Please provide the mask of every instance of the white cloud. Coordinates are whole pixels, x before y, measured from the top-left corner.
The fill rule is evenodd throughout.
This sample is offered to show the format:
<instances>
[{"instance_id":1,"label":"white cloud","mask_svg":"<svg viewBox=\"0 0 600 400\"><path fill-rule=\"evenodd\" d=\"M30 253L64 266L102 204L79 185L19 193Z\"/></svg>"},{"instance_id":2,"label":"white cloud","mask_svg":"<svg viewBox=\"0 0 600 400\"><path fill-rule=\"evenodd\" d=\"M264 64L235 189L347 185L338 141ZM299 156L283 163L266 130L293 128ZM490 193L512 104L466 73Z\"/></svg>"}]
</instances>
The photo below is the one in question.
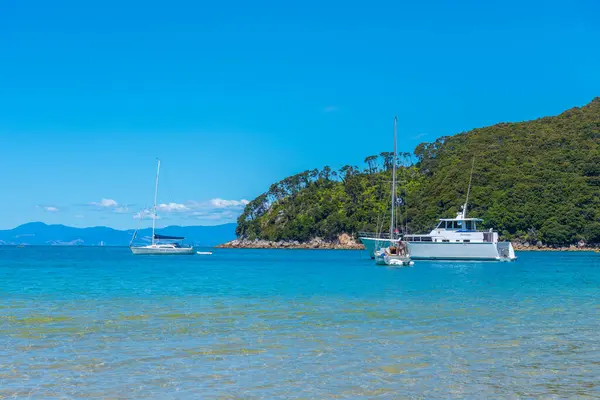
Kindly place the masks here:
<instances>
[{"instance_id":1,"label":"white cloud","mask_svg":"<svg viewBox=\"0 0 600 400\"><path fill-rule=\"evenodd\" d=\"M160 204L156 207L159 211L170 212L183 212L190 211L190 208L183 204L181 204L170 202L172 203L164 204Z\"/></svg>"},{"instance_id":2,"label":"white cloud","mask_svg":"<svg viewBox=\"0 0 600 400\"><path fill-rule=\"evenodd\" d=\"M43 207L44 210L48 212L59 212L59 209L56 207L51 206L50 206Z\"/></svg>"},{"instance_id":3,"label":"white cloud","mask_svg":"<svg viewBox=\"0 0 600 400\"><path fill-rule=\"evenodd\" d=\"M118 207L118 203L114 200L112 199L102 198L100 202L95 202L89 203L92 205L108 208L116 208Z\"/></svg>"},{"instance_id":4,"label":"white cloud","mask_svg":"<svg viewBox=\"0 0 600 400\"><path fill-rule=\"evenodd\" d=\"M249 201L245 199L237 200L227 200L219 198L215 198L210 201L211 205L216 208L229 208L242 207L248 204L250 202Z\"/></svg>"},{"instance_id":5,"label":"white cloud","mask_svg":"<svg viewBox=\"0 0 600 400\"><path fill-rule=\"evenodd\" d=\"M181 213L186 214L192 212L191 208L183 204L181 204L172 202L170 203L157 204L157 212L172 213ZM132 215L134 219L151 219L153 214L152 208L147 208L143 210ZM127 207L123 207L124 211L123 212L127 211ZM157 215L156 218L161 219L160 215ZM120 212L119 208L115 211Z\"/></svg>"},{"instance_id":6,"label":"white cloud","mask_svg":"<svg viewBox=\"0 0 600 400\"><path fill-rule=\"evenodd\" d=\"M230 215L220 214L212 214L202 217L198 217L198 219L205 220L229 220L234 218L234 217Z\"/></svg>"},{"instance_id":7,"label":"white cloud","mask_svg":"<svg viewBox=\"0 0 600 400\"><path fill-rule=\"evenodd\" d=\"M136 213L133 215L133 219L151 219L152 217L152 210L148 209L145 209L141 211ZM160 219L160 215L155 218Z\"/></svg>"},{"instance_id":8,"label":"white cloud","mask_svg":"<svg viewBox=\"0 0 600 400\"><path fill-rule=\"evenodd\" d=\"M102 198L99 202L92 202L88 204L101 210L103 209L111 211L115 213L122 214L129 212L129 208L125 205L121 205L113 199L106 198Z\"/></svg>"},{"instance_id":9,"label":"white cloud","mask_svg":"<svg viewBox=\"0 0 600 400\"><path fill-rule=\"evenodd\" d=\"M173 202L167 203L162 203L157 205L157 213L168 219L192 219L212 221L220 220L221 221L234 221L239 215L244 206L250 202L246 199L234 200L230 200L219 198L215 198L208 201L187 201L184 203L177 203ZM134 219L152 219L152 208L147 208L132 215Z\"/></svg>"},{"instance_id":10,"label":"white cloud","mask_svg":"<svg viewBox=\"0 0 600 400\"><path fill-rule=\"evenodd\" d=\"M203 211L193 212L192 215L195 218L199 220L226 220L228 221L237 219L239 213L226 209L216 209L211 211Z\"/></svg>"}]
</instances>

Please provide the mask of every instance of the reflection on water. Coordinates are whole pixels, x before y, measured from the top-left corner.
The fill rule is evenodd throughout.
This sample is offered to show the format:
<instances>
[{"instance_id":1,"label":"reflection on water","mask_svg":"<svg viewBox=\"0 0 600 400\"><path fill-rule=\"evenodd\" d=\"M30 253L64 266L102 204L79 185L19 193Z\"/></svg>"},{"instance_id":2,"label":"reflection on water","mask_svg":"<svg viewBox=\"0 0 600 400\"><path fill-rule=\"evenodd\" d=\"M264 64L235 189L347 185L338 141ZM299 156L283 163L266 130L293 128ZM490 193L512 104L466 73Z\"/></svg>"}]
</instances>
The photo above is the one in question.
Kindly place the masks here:
<instances>
[{"instance_id":1,"label":"reflection on water","mask_svg":"<svg viewBox=\"0 0 600 400\"><path fill-rule=\"evenodd\" d=\"M413 268L396 270L379 267L356 252L286 251L219 251L212 256L181 259L131 257L125 249L0 248L0 278L2 283L0 314L0 399L10 396L100 398L420 398L599 397L600 344L599 331L600 257L594 254L521 254L518 262L510 264L480 263L417 263Z\"/></svg>"}]
</instances>

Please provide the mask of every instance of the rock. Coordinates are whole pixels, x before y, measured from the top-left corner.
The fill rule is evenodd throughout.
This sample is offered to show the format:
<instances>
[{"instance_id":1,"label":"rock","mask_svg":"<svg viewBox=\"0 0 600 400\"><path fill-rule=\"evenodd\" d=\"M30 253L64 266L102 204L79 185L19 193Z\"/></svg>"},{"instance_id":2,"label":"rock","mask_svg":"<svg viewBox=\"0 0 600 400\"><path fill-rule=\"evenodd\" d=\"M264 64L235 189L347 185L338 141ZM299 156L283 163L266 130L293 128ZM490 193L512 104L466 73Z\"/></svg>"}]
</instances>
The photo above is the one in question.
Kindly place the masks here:
<instances>
[{"instance_id":1,"label":"rock","mask_svg":"<svg viewBox=\"0 0 600 400\"><path fill-rule=\"evenodd\" d=\"M309 248L317 249L322 247L323 246L323 242L321 238L317 237L311 239L308 243Z\"/></svg>"},{"instance_id":2,"label":"rock","mask_svg":"<svg viewBox=\"0 0 600 400\"><path fill-rule=\"evenodd\" d=\"M339 244L343 246L347 246L353 244L354 244L354 242L353 238L349 235L345 233L343 233L339 235L338 240Z\"/></svg>"}]
</instances>

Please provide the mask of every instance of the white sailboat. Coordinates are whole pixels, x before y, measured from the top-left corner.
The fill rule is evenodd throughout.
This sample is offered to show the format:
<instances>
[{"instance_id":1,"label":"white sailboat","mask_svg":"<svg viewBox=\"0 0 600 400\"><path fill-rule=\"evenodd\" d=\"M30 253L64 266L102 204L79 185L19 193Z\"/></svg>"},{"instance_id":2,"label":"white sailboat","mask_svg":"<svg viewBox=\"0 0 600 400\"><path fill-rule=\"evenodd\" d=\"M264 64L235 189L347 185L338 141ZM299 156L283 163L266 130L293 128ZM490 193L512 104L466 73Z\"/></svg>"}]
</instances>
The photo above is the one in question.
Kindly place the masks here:
<instances>
[{"instance_id":1,"label":"white sailboat","mask_svg":"<svg viewBox=\"0 0 600 400\"><path fill-rule=\"evenodd\" d=\"M400 239L394 239L394 235L397 231L397 227L395 215L396 193L396 172L397 150L397 117L394 118L394 147L392 173L391 207L391 212L390 231L389 236L390 240L385 242L386 245L380 247L376 250L375 255L376 263L380 265L397 266L409 266L414 264L410 258L406 244Z\"/></svg>"},{"instance_id":2,"label":"white sailboat","mask_svg":"<svg viewBox=\"0 0 600 400\"><path fill-rule=\"evenodd\" d=\"M138 255L191 255L195 254L193 246L183 246L177 242L184 239L184 237L169 236L156 234L155 229L157 213L157 199L160 165L160 160L157 160L157 167L155 189L154 203L152 215L152 235L151 244L146 246L133 246L133 242L135 239L137 234L137 230L135 231L130 244L130 248L133 254ZM158 243L159 240L167 240L172 241L167 243Z\"/></svg>"}]
</instances>

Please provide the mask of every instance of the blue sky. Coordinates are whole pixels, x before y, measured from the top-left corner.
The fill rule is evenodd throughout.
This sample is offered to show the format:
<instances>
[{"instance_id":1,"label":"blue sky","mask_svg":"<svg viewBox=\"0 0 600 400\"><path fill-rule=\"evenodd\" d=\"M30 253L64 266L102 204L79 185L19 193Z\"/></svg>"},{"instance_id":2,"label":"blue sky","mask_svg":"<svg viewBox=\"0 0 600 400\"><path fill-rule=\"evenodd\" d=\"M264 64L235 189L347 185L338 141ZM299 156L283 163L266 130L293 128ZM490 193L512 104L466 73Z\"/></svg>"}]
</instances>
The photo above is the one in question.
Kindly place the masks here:
<instances>
[{"instance_id":1,"label":"blue sky","mask_svg":"<svg viewBox=\"0 0 600 400\"><path fill-rule=\"evenodd\" d=\"M345 1L169 1L78 1L4 0L0 6L0 167L0 230L31 221L83 226L106 225L126 229L149 223L133 218L152 203L156 156L162 159L159 224L215 224L234 221L245 201L265 191L271 183L293 173L326 165L361 164L365 156L390 150L393 119L398 114L401 151L412 151L419 142L503 121L519 121L557 113L584 104L600 94L600 26L598 1L455 1L404 2L400 1L349 2Z\"/></svg>"}]
</instances>

